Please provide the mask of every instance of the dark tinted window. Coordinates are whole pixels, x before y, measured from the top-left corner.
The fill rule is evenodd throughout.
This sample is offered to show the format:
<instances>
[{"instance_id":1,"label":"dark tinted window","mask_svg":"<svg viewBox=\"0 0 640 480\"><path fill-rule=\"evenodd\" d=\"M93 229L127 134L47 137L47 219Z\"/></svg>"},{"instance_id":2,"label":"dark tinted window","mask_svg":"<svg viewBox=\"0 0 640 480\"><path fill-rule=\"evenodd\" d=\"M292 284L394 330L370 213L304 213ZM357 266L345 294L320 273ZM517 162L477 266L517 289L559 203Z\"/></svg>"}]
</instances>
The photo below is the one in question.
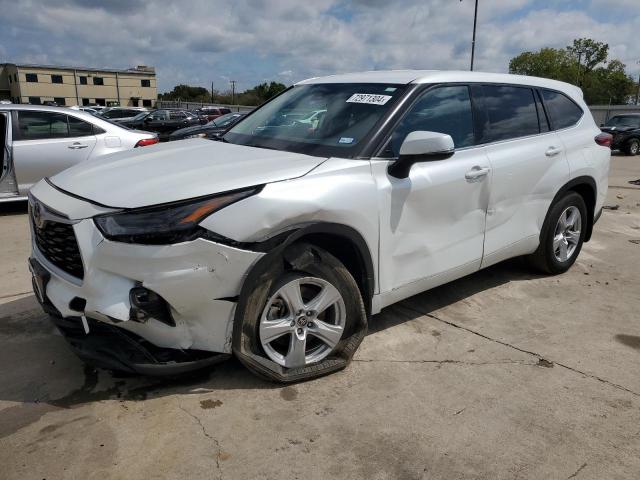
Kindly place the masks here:
<instances>
[{"instance_id":1,"label":"dark tinted window","mask_svg":"<svg viewBox=\"0 0 640 480\"><path fill-rule=\"evenodd\" d=\"M80 84L83 85L87 85L87 77L85 76L81 76L79 77L80 81Z\"/></svg>"},{"instance_id":2,"label":"dark tinted window","mask_svg":"<svg viewBox=\"0 0 640 480\"><path fill-rule=\"evenodd\" d=\"M104 82L102 77L93 77L93 84L96 85L104 85Z\"/></svg>"},{"instance_id":3,"label":"dark tinted window","mask_svg":"<svg viewBox=\"0 0 640 480\"><path fill-rule=\"evenodd\" d=\"M151 100L148 100L146 99L142 101L144 107L151 107Z\"/></svg>"},{"instance_id":4,"label":"dark tinted window","mask_svg":"<svg viewBox=\"0 0 640 480\"><path fill-rule=\"evenodd\" d=\"M524 87L519 87L491 85L482 86L483 100L488 118L488 123L483 135L483 142L490 142L516 138L540 133L534 94L532 89Z\"/></svg>"},{"instance_id":5,"label":"dark tinted window","mask_svg":"<svg viewBox=\"0 0 640 480\"><path fill-rule=\"evenodd\" d=\"M542 90L542 94L547 111L551 118L550 119L554 129L560 129L569 127L574 125L579 121L583 114L582 109L566 96L561 93L548 90Z\"/></svg>"},{"instance_id":6,"label":"dark tinted window","mask_svg":"<svg viewBox=\"0 0 640 480\"><path fill-rule=\"evenodd\" d=\"M54 102L59 106L65 106L66 104L66 99L63 97L54 97Z\"/></svg>"},{"instance_id":7,"label":"dark tinted window","mask_svg":"<svg viewBox=\"0 0 640 480\"><path fill-rule=\"evenodd\" d=\"M403 118L394 131L390 141L382 155L386 157L397 157L402 143L407 135L414 131L429 131L449 134L453 139L456 148L468 147L474 144L474 135L471 103L468 88L464 86L438 87L425 93Z\"/></svg>"},{"instance_id":8,"label":"dark tinted window","mask_svg":"<svg viewBox=\"0 0 640 480\"><path fill-rule=\"evenodd\" d=\"M144 87L150 87L151 85L151 84L149 79L145 79L141 80L141 86Z\"/></svg>"},{"instance_id":9,"label":"dark tinted window","mask_svg":"<svg viewBox=\"0 0 640 480\"><path fill-rule=\"evenodd\" d=\"M21 140L45 139L50 138L62 138L67 136L68 131L67 120L67 116L59 113L27 111L19 111L18 113L20 136Z\"/></svg>"},{"instance_id":10,"label":"dark tinted window","mask_svg":"<svg viewBox=\"0 0 640 480\"><path fill-rule=\"evenodd\" d=\"M40 97L34 97L30 96L29 98L28 96L28 103L32 105L39 105L41 104L41 100Z\"/></svg>"},{"instance_id":11,"label":"dark tinted window","mask_svg":"<svg viewBox=\"0 0 640 480\"><path fill-rule=\"evenodd\" d=\"M57 84L61 84L63 83L63 79L62 75L51 75L51 79L52 83Z\"/></svg>"},{"instance_id":12,"label":"dark tinted window","mask_svg":"<svg viewBox=\"0 0 640 480\"><path fill-rule=\"evenodd\" d=\"M106 104L106 102L104 98L96 98L95 101L96 105L101 106L105 106Z\"/></svg>"},{"instance_id":13,"label":"dark tinted window","mask_svg":"<svg viewBox=\"0 0 640 480\"><path fill-rule=\"evenodd\" d=\"M72 116L68 116L69 137L75 137L91 135L93 134L93 126L89 123L77 118Z\"/></svg>"},{"instance_id":14,"label":"dark tinted window","mask_svg":"<svg viewBox=\"0 0 640 480\"><path fill-rule=\"evenodd\" d=\"M38 79L37 74L29 73L28 73L25 75L27 83L28 82L38 82Z\"/></svg>"},{"instance_id":15,"label":"dark tinted window","mask_svg":"<svg viewBox=\"0 0 640 480\"><path fill-rule=\"evenodd\" d=\"M170 119L173 120L182 120L186 118L186 114L180 111L170 111Z\"/></svg>"}]
</instances>

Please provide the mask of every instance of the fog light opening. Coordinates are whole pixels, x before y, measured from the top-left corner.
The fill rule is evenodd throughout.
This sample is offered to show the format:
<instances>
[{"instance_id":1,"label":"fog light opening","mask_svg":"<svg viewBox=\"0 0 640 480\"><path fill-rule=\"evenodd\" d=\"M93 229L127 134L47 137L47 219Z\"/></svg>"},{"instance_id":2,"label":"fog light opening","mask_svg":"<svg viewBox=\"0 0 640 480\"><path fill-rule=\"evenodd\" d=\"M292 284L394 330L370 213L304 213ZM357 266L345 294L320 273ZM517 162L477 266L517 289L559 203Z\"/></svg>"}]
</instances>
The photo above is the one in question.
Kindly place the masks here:
<instances>
[{"instance_id":1,"label":"fog light opening","mask_svg":"<svg viewBox=\"0 0 640 480\"><path fill-rule=\"evenodd\" d=\"M168 303L158 294L142 286L131 288L129 296L131 305L130 314L130 320L145 324L150 318L153 318L175 328L175 321L172 316Z\"/></svg>"}]
</instances>

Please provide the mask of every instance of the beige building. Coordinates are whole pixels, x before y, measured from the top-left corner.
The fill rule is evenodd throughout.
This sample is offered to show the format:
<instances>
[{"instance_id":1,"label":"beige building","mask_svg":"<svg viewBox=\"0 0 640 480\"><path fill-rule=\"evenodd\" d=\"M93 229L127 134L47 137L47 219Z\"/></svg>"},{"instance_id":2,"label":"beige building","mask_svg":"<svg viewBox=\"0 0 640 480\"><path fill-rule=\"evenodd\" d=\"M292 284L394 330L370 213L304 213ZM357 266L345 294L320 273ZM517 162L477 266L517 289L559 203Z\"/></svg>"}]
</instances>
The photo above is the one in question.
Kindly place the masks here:
<instances>
[{"instance_id":1,"label":"beige building","mask_svg":"<svg viewBox=\"0 0 640 480\"><path fill-rule=\"evenodd\" d=\"M154 67L140 66L125 70L80 68L72 67L4 63L0 65L0 100L7 99L14 103L31 104L42 104L49 101L68 106L79 105L109 105L154 107L157 100L156 76Z\"/></svg>"}]
</instances>

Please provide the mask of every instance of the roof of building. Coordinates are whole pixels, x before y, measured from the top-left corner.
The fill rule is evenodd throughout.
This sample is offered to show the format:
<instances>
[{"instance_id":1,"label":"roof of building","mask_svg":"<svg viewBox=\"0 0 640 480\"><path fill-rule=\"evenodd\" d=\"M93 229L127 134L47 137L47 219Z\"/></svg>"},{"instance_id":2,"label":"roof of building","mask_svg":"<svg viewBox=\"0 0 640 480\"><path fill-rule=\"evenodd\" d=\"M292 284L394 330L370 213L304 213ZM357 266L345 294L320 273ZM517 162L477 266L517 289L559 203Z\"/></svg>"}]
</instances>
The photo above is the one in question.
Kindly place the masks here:
<instances>
[{"instance_id":1,"label":"roof of building","mask_svg":"<svg viewBox=\"0 0 640 480\"><path fill-rule=\"evenodd\" d=\"M51 65L43 64L12 63L11 63L5 63L1 65L8 65L15 66L19 68L32 68L56 70L70 70L94 72L122 73L125 74L136 74L155 75L155 68L147 66L140 66L127 69L94 68L90 67L74 66Z\"/></svg>"},{"instance_id":2,"label":"roof of building","mask_svg":"<svg viewBox=\"0 0 640 480\"><path fill-rule=\"evenodd\" d=\"M418 70L390 70L388 71L372 71L342 74L312 78L298 82L298 84L347 83L360 83L419 84L428 83L459 82L480 83L484 82L497 83L518 84L556 89L582 97L582 91L577 87L567 83L544 78L500 73L493 73L462 71Z\"/></svg>"}]
</instances>

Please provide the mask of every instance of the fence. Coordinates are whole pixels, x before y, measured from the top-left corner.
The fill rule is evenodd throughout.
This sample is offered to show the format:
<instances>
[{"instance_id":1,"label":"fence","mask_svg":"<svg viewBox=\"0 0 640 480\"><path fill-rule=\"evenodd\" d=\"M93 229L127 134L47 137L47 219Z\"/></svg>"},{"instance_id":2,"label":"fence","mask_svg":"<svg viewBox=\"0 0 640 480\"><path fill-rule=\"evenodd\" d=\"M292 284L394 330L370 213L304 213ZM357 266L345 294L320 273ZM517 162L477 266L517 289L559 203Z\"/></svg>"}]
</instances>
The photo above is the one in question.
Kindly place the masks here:
<instances>
[{"instance_id":1,"label":"fence","mask_svg":"<svg viewBox=\"0 0 640 480\"><path fill-rule=\"evenodd\" d=\"M640 105L596 105L589 107L594 118L597 124L599 125L606 122L610 118L615 115L633 113L640 113Z\"/></svg>"},{"instance_id":2,"label":"fence","mask_svg":"<svg viewBox=\"0 0 640 480\"><path fill-rule=\"evenodd\" d=\"M205 106L218 107L224 107L228 108L232 111L239 112L247 112L253 110L256 106L234 105L217 104L201 102L173 101L158 100L155 107L159 109L164 108L178 108L188 110L194 110Z\"/></svg>"}]
</instances>

